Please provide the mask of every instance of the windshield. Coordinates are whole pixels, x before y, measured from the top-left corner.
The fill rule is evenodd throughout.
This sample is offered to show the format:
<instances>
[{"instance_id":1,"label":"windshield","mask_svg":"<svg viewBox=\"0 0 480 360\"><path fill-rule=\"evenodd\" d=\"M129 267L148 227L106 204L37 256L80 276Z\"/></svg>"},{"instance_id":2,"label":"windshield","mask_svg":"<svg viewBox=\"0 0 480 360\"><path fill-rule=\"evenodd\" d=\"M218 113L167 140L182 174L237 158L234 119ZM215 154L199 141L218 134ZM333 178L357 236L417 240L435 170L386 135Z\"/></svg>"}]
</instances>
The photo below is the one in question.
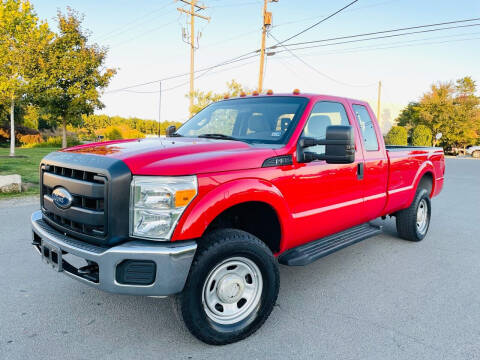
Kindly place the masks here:
<instances>
[{"instance_id":1,"label":"windshield","mask_svg":"<svg viewBox=\"0 0 480 360\"><path fill-rule=\"evenodd\" d=\"M255 143L285 144L290 137L301 115L304 108L308 102L308 98L298 97L255 97L226 100L214 103L199 112L177 130L177 136L194 137L208 137L222 139L229 139Z\"/></svg>"}]
</instances>

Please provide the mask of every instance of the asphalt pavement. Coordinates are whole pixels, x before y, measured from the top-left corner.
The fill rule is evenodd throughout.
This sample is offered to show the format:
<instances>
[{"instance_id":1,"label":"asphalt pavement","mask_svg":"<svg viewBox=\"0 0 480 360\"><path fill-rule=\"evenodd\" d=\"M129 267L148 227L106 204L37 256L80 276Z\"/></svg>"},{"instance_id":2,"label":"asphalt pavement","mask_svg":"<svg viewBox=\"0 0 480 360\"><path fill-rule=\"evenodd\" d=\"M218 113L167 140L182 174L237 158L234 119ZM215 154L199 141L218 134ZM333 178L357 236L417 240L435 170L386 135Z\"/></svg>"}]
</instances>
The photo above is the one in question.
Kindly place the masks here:
<instances>
[{"instance_id":1,"label":"asphalt pavement","mask_svg":"<svg viewBox=\"0 0 480 360\"><path fill-rule=\"evenodd\" d=\"M432 220L428 236L421 243L411 243L397 238L393 218L382 221L385 233L332 254L306 267L280 267L281 289L274 311L263 327L250 338L235 344L218 347L203 344L189 334L173 313L170 300L108 294L86 286L51 270L31 247L29 216L39 205L31 199L0 201L0 359L229 359L449 359L480 359L480 161L465 159L447 159L447 170L444 190L433 202Z\"/></svg>"}]
</instances>

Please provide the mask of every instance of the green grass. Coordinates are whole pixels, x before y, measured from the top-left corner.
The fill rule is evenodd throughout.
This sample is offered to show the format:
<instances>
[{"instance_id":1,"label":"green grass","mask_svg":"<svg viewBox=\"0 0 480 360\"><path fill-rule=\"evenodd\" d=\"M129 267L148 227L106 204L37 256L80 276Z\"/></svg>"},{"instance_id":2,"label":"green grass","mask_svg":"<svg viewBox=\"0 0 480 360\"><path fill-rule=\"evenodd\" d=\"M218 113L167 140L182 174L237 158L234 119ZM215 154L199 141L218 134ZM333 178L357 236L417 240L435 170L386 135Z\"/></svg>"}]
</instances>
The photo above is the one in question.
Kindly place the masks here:
<instances>
[{"instance_id":1,"label":"green grass","mask_svg":"<svg viewBox=\"0 0 480 360\"><path fill-rule=\"evenodd\" d=\"M19 174L22 178L22 182L32 184L28 190L24 192L16 194L6 194L0 193L0 198L7 198L25 195L34 195L39 193L39 166L40 160L50 152L58 150L57 148L30 148L32 149L17 148L14 153L19 156L27 156L23 158L12 158L0 157L0 175ZM0 148L0 156L9 156L9 148Z\"/></svg>"}]
</instances>

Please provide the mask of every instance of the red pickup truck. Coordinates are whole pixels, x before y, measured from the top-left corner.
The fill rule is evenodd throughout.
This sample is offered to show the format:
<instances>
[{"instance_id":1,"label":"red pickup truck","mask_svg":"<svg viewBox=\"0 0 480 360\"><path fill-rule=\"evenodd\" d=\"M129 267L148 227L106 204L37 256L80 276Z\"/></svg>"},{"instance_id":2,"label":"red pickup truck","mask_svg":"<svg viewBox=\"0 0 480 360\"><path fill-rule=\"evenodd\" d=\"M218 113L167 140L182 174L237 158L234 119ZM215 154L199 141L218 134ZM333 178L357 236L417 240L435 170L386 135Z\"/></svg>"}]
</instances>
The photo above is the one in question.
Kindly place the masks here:
<instances>
[{"instance_id":1,"label":"red pickup truck","mask_svg":"<svg viewBox=\"0 0 480 360\"><path fill-rule=\"evenodd\" d=\"M223 344L234 342L249 336L263 324L273 309L279 290L279 271L276 263L293 266L306 265L335 251L380 233L382 229L368 222L379 217L395 216L399 237L418 242L427 235L431 214L431 199L441 191L445 172L444 156L441 148L385 146L375 115L366 102L337 97L300 93L296 90L293 94L244 96L213 103L194 116L177 130L170 127L167 139L122 140L83 145L50 154L41 161L41 210L32 214L33 244L43 259L55 269L96 288L115 293L151 296L173 295L177 309L191 333L206 343Z\"/></svg>"}]
</instances>

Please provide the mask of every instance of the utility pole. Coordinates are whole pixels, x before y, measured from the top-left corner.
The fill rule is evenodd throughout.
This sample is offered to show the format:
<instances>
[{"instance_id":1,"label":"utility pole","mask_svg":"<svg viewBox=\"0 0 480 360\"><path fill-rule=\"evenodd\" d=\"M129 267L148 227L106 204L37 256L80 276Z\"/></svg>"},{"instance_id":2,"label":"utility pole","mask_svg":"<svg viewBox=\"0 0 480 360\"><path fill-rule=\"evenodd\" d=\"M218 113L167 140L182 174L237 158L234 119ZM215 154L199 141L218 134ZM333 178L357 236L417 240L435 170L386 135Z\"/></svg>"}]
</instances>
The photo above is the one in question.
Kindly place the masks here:
<instances>
[{"instance_id":1,"label":"utility pole","mask_svg":"<svg viewBox=\"0 0 480 360\"><path fill-rule=\"evenodd\" d=\"M262 92L263 84L264 71L265 55L265 48L266 36L268 27L272 24L272 13L267 11L267 6L269 1L272 2L278 2L278 0L264 0L263 13L263 18L262 35L260 55L260 67L259 71L258 92L260 93Z\"/></svg>"},{"instance_id":2,"label":"utility pole","mask_svg":"<svg viewBox=\"0 0 480 360\"><path fill-rule=\"evenodd\" d=\"M161 133L161 106L162 88L162 83L160 80L159 85L159 114L158 123L159 121L158 130L158 135L160 139Z\"/></svg>"},{"instance_id":3,"label":"utility pole","mask_svg":"<svg viewBox=\"0 0 480 360\"><path fill-rule=\"evenodd\" d=\"M194 63L195 41L195 17L198 17L208 21L210 21L210 17L204 16L197 13L197 11L205 10L207 8L205 6L197 4L198 0L179 0L182 2L190 6L189 10L182 8L177 8L178 11L186 14L190 16L190 40L186 42L190 45L190 90L189 94L190 106L189 105L190 116L192 116L193 99L194 87Z\"/></svg>"},{"instance_id":4,"label":"utility pole","mask_svg":"<svg viewBox=\"0 0 480 360\"><path fill-rule=\"evenodd\" d=\"M379 81L378 84L378 88L377 105L377 120L380 124L381 119L380 121L381 112L380 114L381 108L381 81Z\"/></svg>"}]
</instances>

